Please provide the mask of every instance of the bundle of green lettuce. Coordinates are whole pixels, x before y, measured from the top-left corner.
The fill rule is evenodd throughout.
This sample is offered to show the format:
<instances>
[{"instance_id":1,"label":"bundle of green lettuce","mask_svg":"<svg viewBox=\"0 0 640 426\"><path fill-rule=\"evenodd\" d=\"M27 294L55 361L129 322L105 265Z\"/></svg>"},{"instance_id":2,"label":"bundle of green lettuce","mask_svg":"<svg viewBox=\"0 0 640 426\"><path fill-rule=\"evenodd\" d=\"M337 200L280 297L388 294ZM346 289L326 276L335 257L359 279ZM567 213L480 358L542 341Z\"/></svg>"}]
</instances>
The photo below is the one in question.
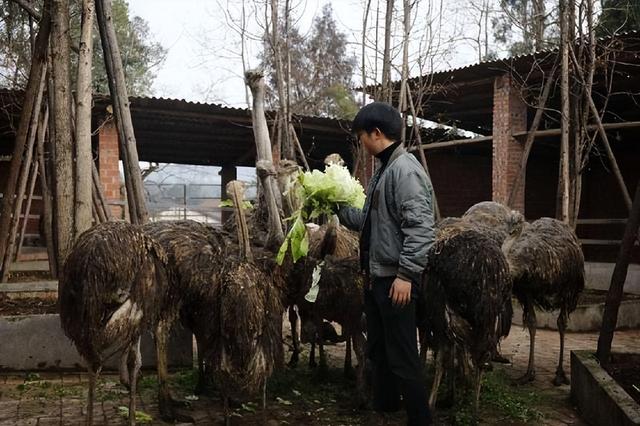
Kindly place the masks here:
<instances>
[{"instance_id":1,"label":"bundle of green lettuce","mask_svg":"<svg viewBox=\"0 0 640 426\"><path fill-rule=\"evenodd\" d=\"M302 206L288 220L294 222L280 248L276 259L278 264L282 264L287 250L290 248L294 262L307 255L309 247L309 241L305 222L314 220L324 214L333 214L339 206L349 206L362 209L365 201L364 189L357 179L350 175L347 167L331 164L326 167L324 172L317 170L301 173L298 177L298 184L290 189L296 191L296 195L300 198Z\"/></svg>"}]
</instances>

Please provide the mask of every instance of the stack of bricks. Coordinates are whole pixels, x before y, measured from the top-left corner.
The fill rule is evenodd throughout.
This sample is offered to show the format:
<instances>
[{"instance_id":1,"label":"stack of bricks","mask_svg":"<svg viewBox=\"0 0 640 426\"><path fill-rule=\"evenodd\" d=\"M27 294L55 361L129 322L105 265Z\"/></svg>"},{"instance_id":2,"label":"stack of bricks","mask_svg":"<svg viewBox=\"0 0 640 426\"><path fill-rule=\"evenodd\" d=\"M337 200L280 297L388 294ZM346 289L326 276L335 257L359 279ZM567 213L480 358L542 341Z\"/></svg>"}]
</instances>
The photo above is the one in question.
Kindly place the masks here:
<instances>
[{"instance_id":1,"label":"stack of bricks","mask_svg":"<svg viewBox=\"0 0 640 426\"><path fill-rule=\"evenodd\" d=\"M515 139L512 135L517 132L526 131L527 125L527 107L521 98L521 94L509 74L496 77L494 84L493 131L492 200L502 203L507 204L513 186L519 173L523 152L524 143ZM524 182L522 181L513 203L509 206L524 214L525 199L524 194Z\"/></svg>"},{"instance_id":2,"label":"stack of bricks","mask_svg":"<svg viewBox=\"0 0 640 426\"><path fill-rule=\"evenodd\" d=\"M121 191L122 182L121 181L119 167L119 153L118 134L114 121L110 121L103 126L99 132L99 162L98 167L101 181L106 199L110 206L112 214L114 218L123 218L124 210L123 195Z\"/></svg>"}]
</instances>

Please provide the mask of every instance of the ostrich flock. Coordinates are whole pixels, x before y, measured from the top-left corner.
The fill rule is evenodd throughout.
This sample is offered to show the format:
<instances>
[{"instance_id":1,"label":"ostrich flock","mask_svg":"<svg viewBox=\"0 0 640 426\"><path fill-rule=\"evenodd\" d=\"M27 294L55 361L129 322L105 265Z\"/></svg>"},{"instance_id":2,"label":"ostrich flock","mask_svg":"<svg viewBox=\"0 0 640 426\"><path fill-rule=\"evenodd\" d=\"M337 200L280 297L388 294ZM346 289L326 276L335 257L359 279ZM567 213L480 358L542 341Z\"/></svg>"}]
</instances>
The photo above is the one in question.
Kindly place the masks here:
<instances>
[{"instance_id":1,"label":"ostrich flock","mask_svg":"<svg viewBox=\"0 0 640 426\"><path fill-rule=\"evenodd\" d=\"M275 262L275 253L260 244L265 225L259 211L244 213L241 182L231 182L227 190L234 203L234 218L219 228L191 221L161 221L140 226L121 222L108 222L96 226L80 236L67 259L59 284L60 317L63 329L85 361L90 376L86 424L93 424L92 408L97 378L106 359L120 355L120 379L129 390L129 424L135 424L137 376L141 365L140 340L142 332L153 331L157 350L158 399L162 419L169 421L189 421L188 415L180 414L168 388L167 341L172 325L178 320L195 335L200 379L194 392L201 392L206 380L215 382L223 397L227 421L229 398L240 399L260 393L266 402L266 382L273 371L284 367L283 316L288 310L293 344L290 366L298 362L301 341L312 344L310 364L315 364L315 347L318 346L320 368L327 368L322 336L328 321L339 323L346 346L345 375L356 377L358 405L367 403L365 343L366 318L363 313L364 277L359 269L357 236L330 218L321 226L309 224L309 255L295 264L289 256L281 266ZM530 332L530 353L527 371L522 381L534 380L535 309L559 310L558 324L561 346L554 384L568 383L563 368L564 331L584 284L584 260L577 238L570 227L554 219L543 218L527 224L521 214L494 202L482 202L471 207L461 218L444 218L438 225L436 241L430 249L418 303L418 330L423 354L429 347L435 356L435 375L428 404L434 409L439 387L445 372L451 378L460 372L474 390L477 410L482 373L499 354L499 340L507 336L511 327L513 295L523 307L523 320ZM355 369L351 359L352 347L357 359ZM298 314L301 323L298 335Z\"/></svg>"}]
</instances>

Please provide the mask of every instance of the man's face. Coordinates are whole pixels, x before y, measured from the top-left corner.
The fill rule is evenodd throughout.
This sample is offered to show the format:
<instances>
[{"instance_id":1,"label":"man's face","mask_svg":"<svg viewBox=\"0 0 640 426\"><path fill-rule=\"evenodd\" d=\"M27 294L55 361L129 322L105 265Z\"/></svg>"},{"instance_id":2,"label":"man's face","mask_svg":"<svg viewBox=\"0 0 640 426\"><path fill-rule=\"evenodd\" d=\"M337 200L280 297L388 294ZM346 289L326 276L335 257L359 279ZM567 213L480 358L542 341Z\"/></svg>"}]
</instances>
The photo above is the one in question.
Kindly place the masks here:
<instances>
[{"instance_id":1,"label":"man's face","mask_svg":"<svg viewBox=\"0 0 640 426\"><path fill-rule=\"evenodd\" d=\"M374 155L378 154L380 152L379 145L379 136L380 132L378 129L374 129L370 134L365 131L358 131L357 136L359 141L365 148L369 154Z\"/></svg>"}]
</instances>

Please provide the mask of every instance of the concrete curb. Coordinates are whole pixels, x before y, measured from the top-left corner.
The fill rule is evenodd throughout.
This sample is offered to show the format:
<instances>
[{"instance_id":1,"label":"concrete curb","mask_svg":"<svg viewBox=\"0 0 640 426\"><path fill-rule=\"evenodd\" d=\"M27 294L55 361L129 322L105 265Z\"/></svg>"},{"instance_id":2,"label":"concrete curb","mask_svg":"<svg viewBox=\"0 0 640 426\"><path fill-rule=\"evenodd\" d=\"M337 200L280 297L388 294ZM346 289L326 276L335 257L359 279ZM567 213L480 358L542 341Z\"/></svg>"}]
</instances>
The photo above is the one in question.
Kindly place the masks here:
<instances>
[{"instance_id":1,"label":"concrete curb","mask_svg":"<svg viewBox=\"0 0 640 426\"><path fill-rule=\"evenodd\" d=\"M599 331L601 326L604 309L604 302L599 304L585 305L578 306L574 312L570 315L568 324L567 331L572 332L582 332ZM619 310L616 330L625 329L633 329L640 328L640 299L634 300L621 301ZM557 330L557 319L560 311L544 312L536 310L537 328ZM519 303L514 299L513 303L514 313L512 323L516 325L522 325L522 309Z\"/></svg>"},{"instance_id":2,"label":"concrete curb","mask_svg":"<svg viewBox=\"0 0 640 426\"><path fill-rule=\"evenodd\" d=\"M640 405L635 402L600 365L592 351L571 351L571 400L577 406L582 418L590 424L597 425L640 425Z\"/></svg>"},{"instance_id":3,"label":"concrete curb","mask_svg":"<svg viewBox=\"0 0 640 426\"><path fill-rule=\"evenodd\" d=\"M73 344L63 333L58 314L46 314L42 315L10 316L0 317L0 371L46 371L85 370L84 364ZM193 342L191 334L177 324L171 334L169 341L169 366L193 366ZM151 333L145 333L141 342L143 367L156 367L155 347ZM120 356L115 356L106 362L105 369L116 369Z\"/></svg>"}]
</instances>

